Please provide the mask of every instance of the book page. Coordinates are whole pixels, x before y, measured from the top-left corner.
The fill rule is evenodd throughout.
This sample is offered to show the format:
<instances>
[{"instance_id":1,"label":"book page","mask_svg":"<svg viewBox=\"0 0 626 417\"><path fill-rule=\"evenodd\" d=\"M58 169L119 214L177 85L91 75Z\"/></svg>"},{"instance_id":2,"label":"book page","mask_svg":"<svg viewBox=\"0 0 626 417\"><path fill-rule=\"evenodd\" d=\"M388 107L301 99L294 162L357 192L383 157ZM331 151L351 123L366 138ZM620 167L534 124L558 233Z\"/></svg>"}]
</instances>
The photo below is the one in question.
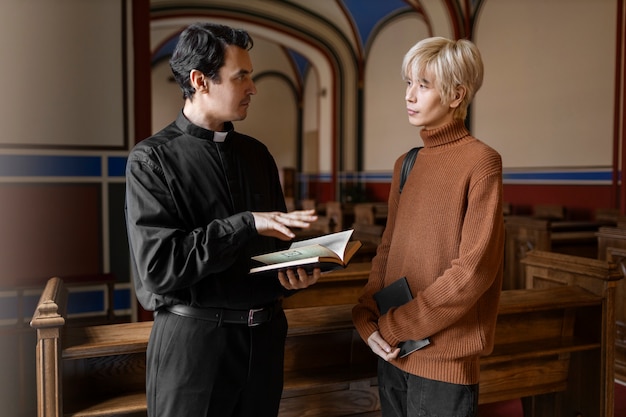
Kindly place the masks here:
<instances>
[{"instance_id":1,"label":"book page","mask_svg":"<svg viewBox=\"0 0 626 417\"><path fill-rule=\"evenodd\" d=\"M334 252L318 244L314 244L295 248L291 247L285 250L252 257L253 260L268 264L277 264L286 262L303 260L308 258L331 257L338 257Z\"/></svg>"},{"instance_id":2,"label":"book page","mask_svg":"<svg viewBox=\"0 0 626 417\"><path fill-rule=\"evenodd\" d=\"M265 265L250 268L250 273L256 273L280 269L302 266L307 266L311 272L316 267L320 268L324 272L344 267L347 262L361 246L361 242L349 240L354 230L345 231L295 242L288 249L275 252L254 256L250 259Z\"/></svg>"},{"instance_id":3,"label":"book page","mask_svg":"<svg viewBox=\"0 0 626 417\"><path fill-rule=\"evenodd\" d=\"M320 245L325 247L334 252L339 258L343 260L345 249L354 230L347 230L340 232L334 233L318 237L295 242L290 247L290 249L296 249L311 245Z\"/></svg>"}]
</instances>

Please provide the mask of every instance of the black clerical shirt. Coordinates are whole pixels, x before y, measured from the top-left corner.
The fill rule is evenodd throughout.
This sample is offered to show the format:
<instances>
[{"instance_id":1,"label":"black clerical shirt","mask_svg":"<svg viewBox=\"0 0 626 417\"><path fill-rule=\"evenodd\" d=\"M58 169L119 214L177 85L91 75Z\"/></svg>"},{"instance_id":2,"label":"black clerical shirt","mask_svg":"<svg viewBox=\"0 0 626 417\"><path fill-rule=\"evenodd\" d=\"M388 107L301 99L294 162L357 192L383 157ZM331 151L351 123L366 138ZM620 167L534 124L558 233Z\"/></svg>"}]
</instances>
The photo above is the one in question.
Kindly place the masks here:
<instances>
[{"instance_id":1,"label":"black clerical shirt","mask_svg":"<svg viewBox=\"0 0 626 417\"><path fill-rule=\"evenodd\" d=\"M226 136L223 142L214 141L215 132L193 125L181 112L177 120L153 136L138 143L129 155L126 170L126 218L136 294L143 307L153 311L164 305L181 304L198 306L248 309L270 304L287 293L275 277L249 276L250 256L279 249L287 245L278 240L257 235L251 212L285 211L284 199L275 162L265 145L253 138L234 131L231 123L225 124Z\"/></svg>"}]
</instances>

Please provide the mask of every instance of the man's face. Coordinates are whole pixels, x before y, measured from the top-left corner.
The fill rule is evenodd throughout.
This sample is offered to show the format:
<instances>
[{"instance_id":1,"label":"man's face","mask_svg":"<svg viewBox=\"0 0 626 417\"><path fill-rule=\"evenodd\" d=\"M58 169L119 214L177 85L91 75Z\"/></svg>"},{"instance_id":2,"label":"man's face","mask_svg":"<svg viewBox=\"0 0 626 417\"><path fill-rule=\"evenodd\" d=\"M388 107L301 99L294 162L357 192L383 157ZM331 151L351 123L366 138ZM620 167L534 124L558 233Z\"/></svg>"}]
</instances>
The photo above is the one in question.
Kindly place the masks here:
<instances>
[{"instance_id":1,"label":"man's face","mask_svg":"<svg viewBox=\"0 0 626 417\"><path fill-rule=\"evenodd\" d=\"M205 109L207 117L211 119L213 123L220 124L225 122L241 120L245 119L250 101L251 95L256 94L256 88L252 80L251 74L253 70L251 60L247 50L232 45L225 48L225 61L224 65L220 70L220 79L219 84L209 80L209 93L206 99L206 105Z\"/></svg>"},{"instance_id":2,"label":"man's face","mask_svg":"<svg viewBox=\"0 0 626 417\"><path fill-rule=\"evenodd\" d=\"M435 79L428 74L413 80L411 75L407 75L405 80L407 83L405 99L407 106L408 117L411 124L418 127L422 126L427 129L434 129L440 127L453 121L453 116L454 110L448 103L442 103L441 97L435 86Z\"/></svg>"}]
</instances>

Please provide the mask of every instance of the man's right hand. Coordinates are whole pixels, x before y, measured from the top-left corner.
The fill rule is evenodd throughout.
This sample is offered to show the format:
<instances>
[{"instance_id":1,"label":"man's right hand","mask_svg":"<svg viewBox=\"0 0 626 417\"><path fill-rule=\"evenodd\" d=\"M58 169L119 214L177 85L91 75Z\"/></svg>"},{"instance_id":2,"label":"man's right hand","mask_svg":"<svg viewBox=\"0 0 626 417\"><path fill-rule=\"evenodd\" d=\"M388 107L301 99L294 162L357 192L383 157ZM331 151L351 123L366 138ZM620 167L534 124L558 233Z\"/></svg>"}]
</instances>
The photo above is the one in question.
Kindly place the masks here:
<instances>
[{"instance_id":1,"label":"man's right hand","mask_svg":"<svg viewBox=\"0 0 626 417\"><path fill-rule=\"evenodd\" d=\"M317 221L317 216L314 209L309 210L298 210L286 213L280 212L251 212L254 218L256 230L260 235L274 237L287 241L292 239L296 236L290 229L290 227L304 228L308 228L312 222Z\"/></svg>"},{"instance_id":2,"label":"man's right hand","mask_svg":"<svg viewBox=\"0 0 626 417\"><path fill-rule=\"evenodd\" d=\"M367 341L368 345L375 354L379 356L386 361L397 358L397 357L401 349L391 347L384 339L381 335L379 331L376 331L370 335Z\"/></svg>"}]
</instances>

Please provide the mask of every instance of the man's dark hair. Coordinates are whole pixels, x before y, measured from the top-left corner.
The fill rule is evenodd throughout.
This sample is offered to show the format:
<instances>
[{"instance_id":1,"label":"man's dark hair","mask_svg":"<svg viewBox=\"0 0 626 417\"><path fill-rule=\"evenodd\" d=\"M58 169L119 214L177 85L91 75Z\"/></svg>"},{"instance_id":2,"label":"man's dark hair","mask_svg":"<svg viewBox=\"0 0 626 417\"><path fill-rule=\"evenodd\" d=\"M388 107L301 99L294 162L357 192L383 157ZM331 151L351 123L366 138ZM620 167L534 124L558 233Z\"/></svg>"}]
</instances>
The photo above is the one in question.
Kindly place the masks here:
<instances>
[{"instance_id":1,"label":"man's dark hair","mask_svg":"<svg viewBox=\"0 0 626 417\"><path fill-rule=\"evenodd\" d=\"M223 25L208 23L195 23L186 28L181 34L170 60L170 66L177 82L183 92L183 99L191 98L196 90L190 85L190 72L195 69L200 71L215 82L220 82L219 71L224 64L225 48L230 44L250 51L253 45L252 37L243 29L236 29Z\"/></svg>"}]
</instances>

